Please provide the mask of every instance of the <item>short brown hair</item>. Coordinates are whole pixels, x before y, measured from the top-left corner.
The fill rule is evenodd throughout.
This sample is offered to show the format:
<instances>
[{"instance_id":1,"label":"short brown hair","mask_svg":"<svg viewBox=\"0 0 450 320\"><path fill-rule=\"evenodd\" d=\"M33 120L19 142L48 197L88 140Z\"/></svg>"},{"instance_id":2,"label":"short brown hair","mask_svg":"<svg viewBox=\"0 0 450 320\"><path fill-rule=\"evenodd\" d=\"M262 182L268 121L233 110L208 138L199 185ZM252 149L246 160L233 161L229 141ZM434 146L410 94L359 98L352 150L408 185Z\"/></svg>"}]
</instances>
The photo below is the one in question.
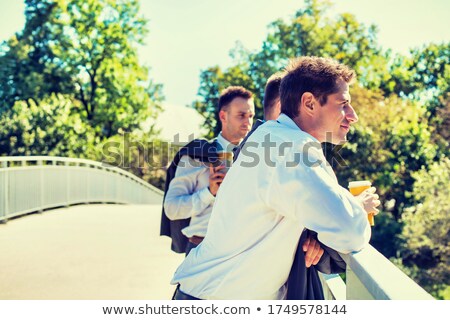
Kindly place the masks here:
<instances>
[{"instance_id":1,"label":"short brown hair","mask_svg":"<svg viewBox=\"0 0 450 320\"><path fill-rule=\"evenodd\" d=\"M280 89L281 81L284 76L287 73L283 72L278 72L270 76L266 83L263 103L265 118L267 118L266 114L267 115L270 114L276 102L280 97Z\"/></svg>"},{"instance_id":2,"label":"short brown hair","mask_svg":"<svg viewBox=\"0 0 450 320\"><path fill-rule=\"evenodd\" d=\"M299 106L302 95L306 92L311 92L321 105L325 104L329 95L338 92L338 88L337 84L338 80L342 80L349 84L354 79L355 73L352 69L330 58L310 57L300 57L290 61L289 65L285 69L286 73L281 82L280 90L281 112L286 114L291 118L295 118L299 113Z\"/></svg>"},{"instance_id":3,"label":"short brown hair","mask_svg":"<svg viewBox=\"0 0 450 320\"><path fill-rule=\"evenodd\" d=\"M218 112L222 110L227 108L227 107L231 102L231 101L237 97L240 97L246 99L250 99L253 97L253 93L241 86L229 86L221 92L219 99L218 106Z\"/></svg>"}]
</instances>

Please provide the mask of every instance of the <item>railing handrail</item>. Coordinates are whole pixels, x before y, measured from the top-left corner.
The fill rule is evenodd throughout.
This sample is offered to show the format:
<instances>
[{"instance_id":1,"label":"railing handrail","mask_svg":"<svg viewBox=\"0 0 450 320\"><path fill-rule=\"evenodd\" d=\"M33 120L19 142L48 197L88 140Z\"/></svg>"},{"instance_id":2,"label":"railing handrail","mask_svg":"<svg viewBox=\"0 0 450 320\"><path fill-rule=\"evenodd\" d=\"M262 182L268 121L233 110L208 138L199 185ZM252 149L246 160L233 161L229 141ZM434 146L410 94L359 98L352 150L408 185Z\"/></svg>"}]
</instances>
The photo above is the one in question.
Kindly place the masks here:
<instances>
[{"instance_id":1,"label":"railing handrail","mask_svg":"<svg viewBox=\"0 0 450 320\"><path fill-rule=\"evenodd\" d=\"M50 156L6 156L4 157L0 157L0 163L16 162L20 163L27 162L31 162L48 161L64 163L82 164L87 165L114 172L127 177L161 195L163 195L163 191L157 188L145 181L128 172L123 169L117 167L105 165L105 164L93 160L73 158L66 157ZM2 165L0 165L0 170L5 167Z\"/></svg>"},{"instance_id":2,"label":"railing handrail","mask_svg":"<svg viewBox=\"0 0 450 320\"><path fill-rule=\"evenodd\" d=\"M371 297L378 300L435 300L432 296L404 273L388 259L370 245L358 252L349 254L341 254L342 258L347 262L347 299L367 299ZM353 288L358 287L350 283L355 280L349 272L349 269L355 275L359 282L363 284L369 296L364 296L359 289L357 292L348 292Z\"/></svg>"}]
</instances>

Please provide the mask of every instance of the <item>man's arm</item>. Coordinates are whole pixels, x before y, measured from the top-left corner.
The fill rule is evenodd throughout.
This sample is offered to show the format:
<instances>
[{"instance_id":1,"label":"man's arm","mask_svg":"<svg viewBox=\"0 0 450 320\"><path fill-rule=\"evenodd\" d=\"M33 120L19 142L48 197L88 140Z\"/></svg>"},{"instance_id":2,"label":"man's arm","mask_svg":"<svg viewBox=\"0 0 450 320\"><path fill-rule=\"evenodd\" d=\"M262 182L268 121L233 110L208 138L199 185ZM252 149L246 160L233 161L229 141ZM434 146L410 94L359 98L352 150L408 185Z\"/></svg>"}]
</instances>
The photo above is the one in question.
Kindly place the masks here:
<instances>
[{"instance_id":1,"label":"man's arm","mask_svg":"<svg viewBox=\"0 0 450 320\"><path fill-rule=\"evenodd\" d=\"M198 181L199 172L198 168L193 166L189 157L184 155L180 160L180 161L176 170L175 176L170 183L164 202L164 207L167 217L172 220L176 220L189 218L196 214L203 212L208 206L214 203L215 197L211 193L207 187L194 191Z\"/></svg>"},{"instance_id":2,"label":"man's arm","mask_svg":"<svg viewBox=\"0 0 450 320\"><path fill-rule=\"evenodd\" d=\"M280 214L298 221L300 225L318 233L318 238L323 244L343 253L347 253L360 250L369 242L371 232L366 212L359 202L347 191L339 186L335 178L324 166L319 157L314 160L314 153L304 154L298 153L303 158L297 159L293 152L287 157L279 158L275 167L268 176L261 179L269 179L266 197L269 206L274 208ZM291 165L294 160L299 164Z\"/></svg>"}]
</instances>

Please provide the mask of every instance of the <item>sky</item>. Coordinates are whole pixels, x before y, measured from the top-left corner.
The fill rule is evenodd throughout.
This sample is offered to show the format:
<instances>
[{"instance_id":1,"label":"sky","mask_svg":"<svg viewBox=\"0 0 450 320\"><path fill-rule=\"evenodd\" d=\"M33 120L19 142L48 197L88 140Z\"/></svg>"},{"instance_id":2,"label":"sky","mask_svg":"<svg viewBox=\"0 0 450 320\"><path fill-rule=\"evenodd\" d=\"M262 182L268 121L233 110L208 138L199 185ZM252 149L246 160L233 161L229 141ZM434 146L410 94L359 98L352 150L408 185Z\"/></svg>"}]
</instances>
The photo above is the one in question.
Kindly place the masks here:
<instances>
[{"instance_id":1,"label":"sky","mask_svg":"<svg viewBox=\"0 0 450 320\"><path fill-rule=\"evenodd\" d=\"M229 52L239 40L248 50L258 50L267 34L267 25L278 18L287 19L303 6L303 1L297 0L141 0L141 14L149 20L148 26L150 31L145 41L146 45L138 49L141 62L151 68L150 77L164 86L165 104L172 107L189 105L195 100L198 87L200 71L216 64L224 69L232 63ZM409 49L433 42L450 41L450 1L446 0L335 0L334 12L338 13L349 12L355 14L357 20L367 25L374 24L379 28L378 41L385 50L389 48L396 52L407 54ZM16 32L22 30L24 23L24 3L20 0L0 0L0 41L6 40Z\"/></svg>"}]
</instances>

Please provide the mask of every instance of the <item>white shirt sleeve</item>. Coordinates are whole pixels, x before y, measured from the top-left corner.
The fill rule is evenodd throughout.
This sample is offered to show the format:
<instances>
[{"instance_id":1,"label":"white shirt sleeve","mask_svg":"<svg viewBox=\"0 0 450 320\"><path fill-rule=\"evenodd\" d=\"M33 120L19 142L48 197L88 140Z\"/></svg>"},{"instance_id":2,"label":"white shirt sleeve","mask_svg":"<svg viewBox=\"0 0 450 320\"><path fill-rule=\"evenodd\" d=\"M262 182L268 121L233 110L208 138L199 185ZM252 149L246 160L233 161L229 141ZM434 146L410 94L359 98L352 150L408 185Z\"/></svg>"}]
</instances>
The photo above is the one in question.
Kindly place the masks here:
<instances>
[{"instance_id":1,"label":"white shirt sleeve","mask_svg":"<svg viewBox=\"0 0 450 320\"><path fill-rule=\"evenodd\" d=\"M199 174L204 173L204 169L192 165L191 160L188 156L183 156L180 160L179 164L176 170L175 176L170 183L165 199L164 204L165 213L169 219L174 220L189 218L202 213L210 205L214 203L215 197L210 192L207 187L194 191L198 183Z\"/></svg>"},{"instance_id":2,"label":"white shirt sleeve","mask_svg":"<svg viewBox=\"0 0 450 320\"><path fill-rule=\"evenodd\" d=\"M277 163L275 168L271 170L273 174L267 181L267 194L263 197L267 199L267 204L280 214L298 221L303 226L318 233L318 239L326 245L342 253L347 253L360 250L367 244L370 238L371 232L366 213L363 208L349 192L338 184L334 174L325 168L324 159L312 156L322 164L312 161L310 153L308 162L301 159L297 165L293 166L286 165L286 159Z\"/></svg>"}]
</instances>

